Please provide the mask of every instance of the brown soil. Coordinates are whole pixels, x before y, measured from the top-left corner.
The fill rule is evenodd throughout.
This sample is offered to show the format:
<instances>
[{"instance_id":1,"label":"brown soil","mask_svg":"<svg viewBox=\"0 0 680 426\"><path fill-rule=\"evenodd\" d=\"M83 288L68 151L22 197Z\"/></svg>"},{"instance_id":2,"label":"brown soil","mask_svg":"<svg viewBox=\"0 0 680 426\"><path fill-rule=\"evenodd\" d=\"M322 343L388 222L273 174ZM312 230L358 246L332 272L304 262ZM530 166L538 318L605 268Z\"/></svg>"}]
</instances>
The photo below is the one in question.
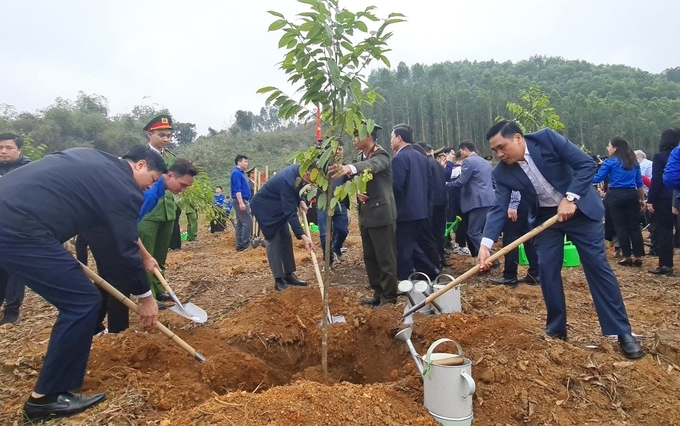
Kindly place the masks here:
<instances>
[{"instance_id":1,"label":"brown soil","mask_svg":"<svg viewBox=\"0 0 680 426\"><path fill-rule=\"evenodd\" d=\"M321 369L321 298L317 286L274 292L263 247L235 253L233 230L213 236L202 228L198 242L184 244L182 251L170 253L167 276L176 293L208 311L208 323L198 326L168 310L161 313L160 320L208 359L203 365L156 331L143 330L136 322L124 333L95 338L83 392L107 391L107 401L96 408L67 420L47 422L53 425L95 424L226 425L437 425L423 406L423 384L405 344L392 338L401 325L402 304L375 310L359 305L359 298L370 295L361 258L361 242L354 227L347 243L347 261L337 266L331 275L330 308L334 315L344 315L346 323L329 325L329 381L325 385ZM680 332L678 279L650 276L643 271L656 265L657 258L646 258L643 270L614 266L633 326L649 355L632 363L621 356L615 339L602 337L582 269L570 268L563 271L569 315L569 342L546 339L542 333L545 311L539 287L522 285L516 289L486 285L499 272L475 276L462 291L463 313L431 316L416 314L412 341L421 354L437 338L447 337L457 341L473 364L471 373L478 385L473 404L476 425L578 425L587 423L671 425L680 423L677 390L680 386L680 369L655 351L653 335L657 331ZM21 408L37 377L56 312L43 299L28 291L19 327L2 326L0 335L0 424L19 423ZM297 275L313 284L315 280L310 256L296 242ZM460 274L470 267L470 257L452 256L453 268L446 272ZM437 351L456 351L452 345L444 344Z\"/></svg>"}]
</instances>

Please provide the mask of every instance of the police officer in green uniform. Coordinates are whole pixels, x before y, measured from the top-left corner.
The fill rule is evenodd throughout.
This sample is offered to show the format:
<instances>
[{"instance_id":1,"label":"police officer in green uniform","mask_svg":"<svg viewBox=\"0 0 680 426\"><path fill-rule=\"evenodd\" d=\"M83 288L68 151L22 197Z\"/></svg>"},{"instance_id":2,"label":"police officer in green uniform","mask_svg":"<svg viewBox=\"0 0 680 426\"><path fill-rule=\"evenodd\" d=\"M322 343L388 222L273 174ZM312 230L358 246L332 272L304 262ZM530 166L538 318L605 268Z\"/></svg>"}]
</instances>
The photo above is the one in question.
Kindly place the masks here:
<instances>
[{"instance_id":1,"label":"police officer in green uniform","mask_svg":"<svg viewBox=\"0 0 680 426\"><path fill-rule=\"evenodd\" d=\"M138 226L139 236L148 252L155 258L163 273L165 269L165 264L175 221L177 206L172 192L166 191L165 195L158 203L156 207L139 222ZM176 161L176 156L166 148L172 137L172 118L168 115L162 114L153 118L144 128L149 139L149 146L154 150L160 153L168 168ZM149 274L149 285L156 300L165 301L171 300L160 282L153 274Z\"/></svg>"},{"instance_id":2,"label":"police officer in green uniform","mask_svg":"<svg viewBox=\"0 0 680 426\"><path fill-rule=\"evenodd\" d=\"M198 217L196 209L192 206L187 206L185 211L188 225L187 226L187 241L194 241L197 239L198 227Z\"/></svg>"}]
</instances>

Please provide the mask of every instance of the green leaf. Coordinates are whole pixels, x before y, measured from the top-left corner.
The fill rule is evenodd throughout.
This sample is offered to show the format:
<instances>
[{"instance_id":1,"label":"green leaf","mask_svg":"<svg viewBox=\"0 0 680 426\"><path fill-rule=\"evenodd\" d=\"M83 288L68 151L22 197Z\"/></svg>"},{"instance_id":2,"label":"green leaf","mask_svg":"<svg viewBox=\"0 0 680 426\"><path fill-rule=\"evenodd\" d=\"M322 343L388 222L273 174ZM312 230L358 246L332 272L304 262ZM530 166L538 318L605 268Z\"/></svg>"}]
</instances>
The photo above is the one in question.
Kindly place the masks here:
<instances>
[{"instance_id":1,"label":"green leaf","mask_svg":"<svg viewBox=\"0 0 680 426\"><path fill-rule=\"evenodd\" d=\"M327 149L321 156L318 161L318 167L324 169L332 153L331 149Z\"/></svg>"},{"instance_id":2,"label":"green leaf","mask_svg":"<svg viewBox=\"0 0 680 426\"><path fill-rule=\"evenodd\" d=\"M268 11L268 13L274 16L282 18L285 18L284 15L278 12L271 10Z\"/></svg>"},{"instance_id":3,"label":"green leaf","mask_svg":"<svg viewBox=\"0 0 680 426\"><path fill-rule=\"evenodd\" d=\"M326 210L327 198L326 194L324 193L320 193L317 199L317 203L318 207L317 208L322 210Z\"/></svg>"},{"instance_id":4,"label":"green leaf","mask_svg":"<svg viewBox=\"0 0 680 426\"><path fill-rule=\"evenodd\" d=\"M299 31L307 32L314 28L316 24L314 22L310 21L307 21L301 24L297 27Z\"/></svg>"},{"instance_id":5,"label":"green leaf","mask_svg":"<svg viewBox=\"0 0 680 426\"><path fill-rule=\"evenodd\" d=\"M332 198L330 204L330 208L327 210L334 210L335 208L338 204L339 200L335 198Z\"/></svg>"},{"instance_id":6,"label":"green leaf","mask_svg":"<svg viewBox=\"0 0 680 426\"><path fill-rule=\"evenodd\" d=\"M266 93L273 90L277 90L277 88L272 86L267 86L262 88L261 88L257 90L256 94Z\"/></svg>"},{"instance_id":7,"label":"green leaf","mask_svg":"<svg viewBox=\"0 0 680 426\"><path fill-rule=\"evenodd\" d=\"M288 22L284 19L280 19L275 21L269 26L268 31L276 31L282 29L287 23Z\"/></svg>"},{"instance_id":8,"label":"green leaf","mask_svg":"<svg viewBox=\"0 0 680 426\"><path fill-rule=\"evenodd\" d=\"M357 28L363 32L367 32L368 30L367 26L363 21L357 20L355 23L356 28Z\"/></svg>"}]
</instances>

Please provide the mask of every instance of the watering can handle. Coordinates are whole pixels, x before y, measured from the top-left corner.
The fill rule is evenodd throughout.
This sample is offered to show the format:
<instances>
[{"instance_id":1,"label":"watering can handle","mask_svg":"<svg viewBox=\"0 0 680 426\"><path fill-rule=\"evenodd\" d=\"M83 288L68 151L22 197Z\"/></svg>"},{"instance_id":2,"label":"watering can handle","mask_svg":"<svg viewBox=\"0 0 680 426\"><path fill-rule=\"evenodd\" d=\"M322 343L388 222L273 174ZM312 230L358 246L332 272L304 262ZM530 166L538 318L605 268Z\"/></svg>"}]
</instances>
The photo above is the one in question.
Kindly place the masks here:
<instances>
[{"instance_id":1,"label":"watering can handle","mask_svg":"<svg viewBox=\"0 0 680 426\"><path fill-rule=\"evenodd\" d=\"M408 280L412 280L412 276L413 277L417 275L420 275L425 277L427 281L429 286L432 287L432 282L429 277L429 276L421 272L415 271L417 272L412 273L408 278Z\"/></svg>"},{"instance_id":2,"label":"watering can handle","mask_svg":"<svg viewBox=\"0 0 680 426\"><path fill-rule=\"evenodd\" d=\"M439 274L441 275L437 276L433 284L434 285L438 285L439 283L439 279L442 277L447 277L452 281L456 280L455 279L454 277L448 274Z\"/></svg>"},{"instance_id":3,"label":"watering can handle","mask_svg":"<svg viewBox=\"0 0 680 426\"><path fill-rule=\"evenodd\" d=\"M464 370L461 370L461 375L466 381L468 385L468 392L463 394L462 396L464 399L474 394L476 390L476 386L475 382L471 376Z\"/></svg>"},{"instance_id":4,"label":"watering can handle","mask_svg":"<svg viewBox=\"0 0 680 426\"><path fill-rule=\"evenodd\" d=\"M431 361L431 356L435 348L439 345L446 342L451 342L455 344L457 348L458 352L458 353L461 357L463 356L463 352L461 346L456 342L450 339L446 338L441 338L432 343L430 347L429 347L425 357L425 361L428 365Z\"/></svg>"}]
</instances>

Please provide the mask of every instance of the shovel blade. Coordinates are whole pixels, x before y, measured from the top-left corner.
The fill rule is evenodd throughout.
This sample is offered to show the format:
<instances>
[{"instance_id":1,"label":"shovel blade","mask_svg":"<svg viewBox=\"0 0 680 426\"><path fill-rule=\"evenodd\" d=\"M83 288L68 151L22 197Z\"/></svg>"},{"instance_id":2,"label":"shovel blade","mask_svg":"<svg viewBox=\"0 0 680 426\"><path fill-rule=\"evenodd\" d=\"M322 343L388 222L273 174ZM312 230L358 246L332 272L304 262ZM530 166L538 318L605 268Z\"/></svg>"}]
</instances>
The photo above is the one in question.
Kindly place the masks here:
<instances>
[{"instance_id":1,"label":"shovel blade","mask_svg":"<svg viewBox=\"0 0 680 426\"><path fill-rule=\"evenodd\" d=\"M176 313L197 323L205 323L207 320L207 314L204 310L197 306L190 302L183 304L176 304L169 309Z\"/></svg>"}]
</instances>

